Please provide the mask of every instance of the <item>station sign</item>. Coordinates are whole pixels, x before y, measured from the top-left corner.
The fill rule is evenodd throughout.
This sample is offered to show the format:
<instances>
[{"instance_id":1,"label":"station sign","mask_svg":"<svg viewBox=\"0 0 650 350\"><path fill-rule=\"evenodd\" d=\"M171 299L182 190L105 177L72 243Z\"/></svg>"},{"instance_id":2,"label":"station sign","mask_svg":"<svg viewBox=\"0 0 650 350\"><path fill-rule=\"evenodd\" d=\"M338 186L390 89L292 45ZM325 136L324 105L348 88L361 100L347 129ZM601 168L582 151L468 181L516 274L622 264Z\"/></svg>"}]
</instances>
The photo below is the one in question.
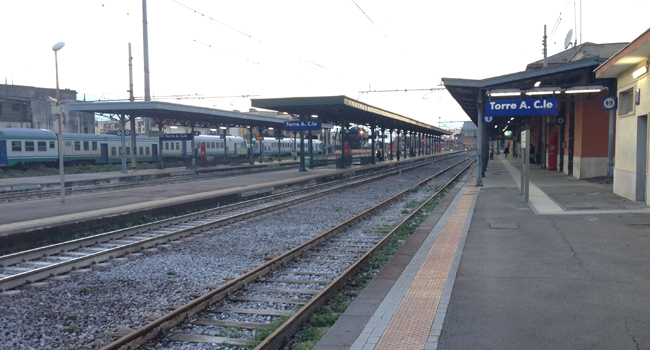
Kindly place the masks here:
<instances>
[{"instance_id":1,"label":"station sign","mask_svg":"<svg viewBox=\"0 0 650 350\"><path fill-rule=\"evenodd\" d=\"M256 140L259 141L263 141L264 139L264 137L263 136L260 136L256 137Z\"/></svg>"},{"instance_id":2,"label":"station sign","mask_svg":"<svg viewBox=\"0 0 650 350\"><path fill-rule=\"evenodd\" d=\"M514 117L519 116L555 115L557 115L558 109L558 98L546 98L544 99L530 99L508 100L490 100L486 101L484 115L493 117L506 116Z\"/></svg>"},{"instance_id":3,"label":"station sign","mask_svg":"<svg viewBox=\"0 0 650 350\"><path fill-rule=\"evenodd\" d=\"M164 140L192 140L194 135L190 133L183 133L167 134L167 133L161 138Z\"/></svg>"},{"instance_id":4,"label":"station sign","mask_svg":"<svg viewBox=\"0 0 650 350\"><path fill-rule=\"evenodd\" d=\"M130 130L125 130L125 136L129 136L131 135ZM117 136L121 136L122 134L121 130L117 130L116 133Z\"/></svg>"},{"instance_id":5,"label":"station sign","mask_svg":"<svg viewBox=\"0 0 650 350\"><path fill-rule=\"evenodd\" d=\"M284 121L284 130L289 131L298 130L319 130L321 129L321 125L320 121Z\"/></svg>"}]
</instances>

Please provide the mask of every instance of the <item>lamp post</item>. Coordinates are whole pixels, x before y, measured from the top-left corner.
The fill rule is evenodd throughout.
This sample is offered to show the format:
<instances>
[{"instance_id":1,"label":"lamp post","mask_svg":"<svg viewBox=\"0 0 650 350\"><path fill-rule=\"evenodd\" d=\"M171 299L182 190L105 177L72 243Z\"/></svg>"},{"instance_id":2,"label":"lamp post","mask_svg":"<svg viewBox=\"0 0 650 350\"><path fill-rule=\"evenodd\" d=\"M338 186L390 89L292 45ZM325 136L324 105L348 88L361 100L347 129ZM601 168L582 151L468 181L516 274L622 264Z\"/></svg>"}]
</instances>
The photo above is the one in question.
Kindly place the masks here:
<instances>
[{"instance_id":1,"label":"lamp post","mask_svg":"<svg viewBox=\"0 0 650 350\"><path fill-rule=\"evenodd\" d=\"M52 48L55 54L56 85L56 106L52 108L54 114L56 115L58 123L58 139L59 161L60 177L61 199L61 203L65 203L65 187L64 170L63 153L62 146L63 148L62 135L63 131L62 126L61 115L60 96L58 76L58 63L57 52L66 45L62 42L60 42L55 44Z\"/></svg>"}]
</instances>

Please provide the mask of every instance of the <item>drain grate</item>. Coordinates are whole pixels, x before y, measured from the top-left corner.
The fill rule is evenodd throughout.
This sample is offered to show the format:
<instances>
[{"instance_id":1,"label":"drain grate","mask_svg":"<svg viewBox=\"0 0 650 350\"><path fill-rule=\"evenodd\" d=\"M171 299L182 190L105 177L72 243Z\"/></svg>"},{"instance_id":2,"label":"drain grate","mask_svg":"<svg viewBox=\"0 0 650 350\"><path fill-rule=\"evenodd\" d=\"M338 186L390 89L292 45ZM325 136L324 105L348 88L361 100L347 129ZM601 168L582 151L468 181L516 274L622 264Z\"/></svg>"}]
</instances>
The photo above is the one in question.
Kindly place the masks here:
<instances>
[{"instance_id":1,"label":"drain grate","mask_svg":"<svg viewBox=\"0 0 650 350\"><path fill-rule=\"evenodd\" d=\"M519 229L519 226L515 223L490 223L490 228L493 229Z\"/></svg>"}]
</instances>

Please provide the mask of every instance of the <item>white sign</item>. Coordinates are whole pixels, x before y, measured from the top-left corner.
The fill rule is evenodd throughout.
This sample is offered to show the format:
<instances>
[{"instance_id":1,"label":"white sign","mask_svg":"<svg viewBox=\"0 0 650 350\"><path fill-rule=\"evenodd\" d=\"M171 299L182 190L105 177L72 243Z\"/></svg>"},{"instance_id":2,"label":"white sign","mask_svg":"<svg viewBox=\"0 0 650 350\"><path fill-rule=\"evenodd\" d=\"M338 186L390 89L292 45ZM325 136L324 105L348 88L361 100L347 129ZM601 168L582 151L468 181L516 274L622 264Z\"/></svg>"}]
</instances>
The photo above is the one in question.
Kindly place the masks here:
<instances>
[{"instance_id":1,"label":"white sign","mask_svg":"<svg viewBox=\"0 0 650 350\"><path fill-rule=\"evenodd\" d=\"M524 130L521 134L521 148L527 148L527 139L526 141L527 132L525 131Z\"/></svg>"}]
</instances>

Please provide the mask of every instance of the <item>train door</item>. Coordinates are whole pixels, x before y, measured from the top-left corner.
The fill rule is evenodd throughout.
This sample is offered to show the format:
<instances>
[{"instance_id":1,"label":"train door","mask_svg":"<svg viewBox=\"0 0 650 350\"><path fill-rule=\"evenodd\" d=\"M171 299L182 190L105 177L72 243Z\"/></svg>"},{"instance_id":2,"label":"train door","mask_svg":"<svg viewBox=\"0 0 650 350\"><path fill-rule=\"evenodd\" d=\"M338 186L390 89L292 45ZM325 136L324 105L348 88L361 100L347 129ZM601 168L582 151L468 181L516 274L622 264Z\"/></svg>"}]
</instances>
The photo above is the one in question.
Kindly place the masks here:
<instances>
[{"instance_id":1,"label":"train door","mask_svg":"<svg viewBox=\"0 0 650 350\"><path fill-rule=\"evenodd\" d=\"M8 160L7 159L7 155L6 140L0 140L0 165L7 165Z\"/></svg>"},{"instance_id":2,"label":"train door","mask_svg":"<svg viewBox=\"0 0 650 350\"><path fill-rule=\"evenodd\" d=\"M158 154L157 149L158 145L156 144L152 144L152 161L157 161L158 159Z\"/></svg>"},{"instance_id":3,"label":"train door","mask_svg":"<svg viewBox=\"0 0 650 350\"><path fill-rule=\"evenodd\" d=\"M101 163L107 163L109 162L108 149L108 144L102 143L101 145L100 143L101 155Z\"/></svg>"}]
</instances>

